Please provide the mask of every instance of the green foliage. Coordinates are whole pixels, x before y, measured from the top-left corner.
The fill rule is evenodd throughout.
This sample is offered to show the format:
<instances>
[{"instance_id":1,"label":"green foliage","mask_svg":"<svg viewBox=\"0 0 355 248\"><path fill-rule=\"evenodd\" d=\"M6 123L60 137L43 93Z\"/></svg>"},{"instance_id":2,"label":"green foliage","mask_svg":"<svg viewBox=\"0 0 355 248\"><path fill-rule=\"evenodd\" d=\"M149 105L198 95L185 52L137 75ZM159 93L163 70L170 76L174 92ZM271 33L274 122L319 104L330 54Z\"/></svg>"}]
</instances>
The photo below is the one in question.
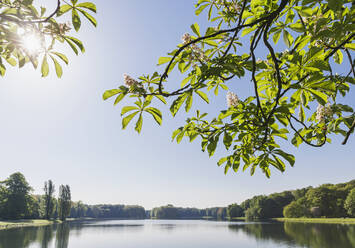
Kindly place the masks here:
<instances>
[{"instance_id":1,"label":"green foliage","mask_svg":"<svg viewBox=\"0 0 355 248\"><path fill-rule=\"evenodd\" d=\"M58 211L60 220L65 221L68 216L70 215L71 205L71 194L69 185L60 185L59 189L58 206L59 210Z\"/></svg>"},{"instance_id":2,"label":"green foliage","mask_svg":"<svg viewBox=\"0 0 355 248\"><path fill-rule=\"evenodd\" d=\"M4 212L3 213L5 218L12 219L19 219L31 215L31 206L33 202L30 193L32 190L22 173L17 172L9 176L2 184L4 185L0 193L3 195L0 199L3 198L2 202L3 206L2 208Z\"/></svg>"},{"instance_id":3,"label":"green foliage","mask_svg":"<svg viewBox=\"0 0 355 248\"><path fill-rule=\"evenodd\" d=\"M243 208L237 204L232 204L227 207L227 215L229 218L242 217L243 215Z\"/></svg>"},{"instance_id":4,"label":"green foliage","mask_svg":"<svg viewBox=\"0 0 355 248\"><path fill-rule=\"evenodd\" d=\"M199 0L196 6L196 15L206 12L211 24L204 32L197 23L190 26L195 36L186 34L182 37L183 43L158 61L159 65L165 64L165 70L160 74L156 72L151 76L144 76L136 80L126 77L124 82L126 86L106 91L103 96L104 100L117 95L115 105L128 95L133 98L137 107L128 109L135 112L123 116L122 124L125 129L133 118L137 118L135 128L138 133L142 130L144 104L157 106L160 101L151 101L157 99L166 104L166 98L172 98L170 112L174 118L183 106L187 114L197 102L193 101L196 96L211 104L216 102L211 99L222 91L232 88L236 91L244 85L235 84L234 78L243 78L245 82L252 80L253 91L244 99L240 99L233 93L227 93L227 107L221 106L219 114L215 116L203 114L199 111L193 116L188 117L185 124L173 132L173 139L179 143L186 136L190 141L199 140L203 151L207 151L210 157L214 154L218 146L224 146L227 154L219 160L218 165L223 166L226 174L231 168L234 172L249 169L252 176L258 167L270 178L272 168L284 172L288 164L292 167L295 163L295 157L280 148L280 139L287 140L296 147L305 144L315 147L320 147L331 141L328 135L337 134L345 136L344 145L355 128L355 113L351 107L340 103L343 99L338 96L346 96L354 82L353 58L355 30L354 24L355 8L350 0L318 1L283 0L279 1L259 0L229 0L219 1ZM182 83L169 92L165 87L169 75L176 66L182 77ZM149 112L160 125L162 120L160 112L154 107L156 116ZM256 56L255 50L262 51Z\"/></svg>"},{"instance_id":5,"label":"green foliage","mask_svg":"<svg viewBox=\"0 0 355 248\"><path fill-rule=\"evenodd\" d=\"M289 218L295 218L308 217L309 215L309 211L307 207L305 205L305 199L303 198L301 198L296 201L293 201L284 208L283 213L284 217Z\"/></svg>"},{"instance_id":6,"label":"green foliage","mask_svg":"<svg viewBox=\"0 0 355 248\"><path fill-rule=\"evenodd\" d=\"M79 39L68 35L72 25L77 32L81 26L81 17L85 17L92 25L97 26L97 21L90 13L96 13L96 5L90 2L64 1L57 0L57 7L54 11L47 14L47 9L44 7L35 7L38 5L36 1L5 0L0 2L0 16L1 14L0 27L1 32L0 39L0 75L4 76L8 65L22 68L25 64L30 63L36 68L40 65L42 77L49 76L50 66L49 58L52 61L57 77L61 77L63 73L62 66L58 59L66 64L70 63L66 56L56 50L57 43L65 43L77 54L85 51L83 44ZM66 16L68 21L63 23L63 20Z\"/></svg>"},{"instance_id":7,"label":"green foliage","mask_svg":"<svg viewBox=\"0 0 355 248\"><path fill-rule=\"evenodd\" d=\"M334 185L330 184L325 184L315 188L309 187L290 191L286 191L279 193L275 193L267 196L261 195L246 200L240 204L244 212L245 217L252 219L263 219L285 217L289 218L312 217L329 217L334 218L347 217L352 215L346 213L346 208L345 203L350 191L355 187L355 182L354 180L347 183L343 183Z\"/></svg>"},{"instance_id":8,"label":"green foliage","mask_svg":"<svg viewBox=\"0 0 355 248\"><path fill-rule=\"evenodd\" d=\"M53 195L55 191L55 187L52 181L48 179L48 183L46 180L44 187L44 193L45 191L44 197L45 219L51 220L49 219L52 217L54 209L54 205L55 203Z\"/></svg>"},{"instance_id":9,"label":"green foliage","mask_svg":"<svg viewBox=\"0 0 355 248\"><path fill-rule=\"evenodd\" d=\"M354 217L355 217L355 188L353 188L349 193L345 201L344 207L346 210L349 216Z\"/></svg>"},{"instance_id":10,"label":"green foliage","mask_svg":"<svg viewBox=\"0 0 355 248\"><path fill-rule=\"evenodd\" d=\"M134 205L125 205L119 204L115 205L107 204L93 205L89 205L83 204L81 201L72 203L70 214L69 218L81 218L85 217L94 218L115 218L138 219L144 219L146 216L146 212L144 208L140 206Z\"/></svg>"}]
</instances>

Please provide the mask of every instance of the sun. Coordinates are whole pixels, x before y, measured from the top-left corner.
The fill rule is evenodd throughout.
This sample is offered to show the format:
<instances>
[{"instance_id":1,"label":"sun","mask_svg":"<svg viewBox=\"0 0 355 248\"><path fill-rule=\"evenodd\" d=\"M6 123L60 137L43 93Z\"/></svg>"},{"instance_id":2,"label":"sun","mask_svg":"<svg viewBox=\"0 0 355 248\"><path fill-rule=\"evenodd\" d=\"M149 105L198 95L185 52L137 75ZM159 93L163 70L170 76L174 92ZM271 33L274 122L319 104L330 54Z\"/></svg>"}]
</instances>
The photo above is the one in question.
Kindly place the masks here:
<instances>
[{"instance_id":1,"label":"sun","mask_svg":"<svg viewBox=\"0 0 355 248\"><path fill-rule=\"evenodd\" d=\"M41 52L42 52L44 48L43 41L42 37L36 32L34 31L28 31L21 28L19 28L17 32L20 37L20 42L23 49L30 55L37 55Z\"/></svg>"}]
</instances>

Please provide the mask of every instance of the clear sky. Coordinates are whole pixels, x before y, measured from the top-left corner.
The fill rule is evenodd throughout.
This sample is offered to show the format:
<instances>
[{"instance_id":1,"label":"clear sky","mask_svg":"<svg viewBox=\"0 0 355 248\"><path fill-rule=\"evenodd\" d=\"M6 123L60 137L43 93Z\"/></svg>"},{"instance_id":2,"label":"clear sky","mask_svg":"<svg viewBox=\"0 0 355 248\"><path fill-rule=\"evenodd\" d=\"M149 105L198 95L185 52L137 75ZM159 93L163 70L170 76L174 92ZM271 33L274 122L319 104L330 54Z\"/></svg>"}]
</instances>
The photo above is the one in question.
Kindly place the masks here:
<instances>
[{"instance_id":1,"label":"clear sky","mask_svg":"<svg viewBox=\"0 0 355 248\"><path fill-rule=\"evenodd\" d=\"M183 124L185 118L181 112L174 119L165 112L163 126L159 127L146 117L142 132L139 136L130 125L125 131L121 130L120 106L113 107L112 101L106 102L102 101L102 92L122 84L124 72L135 77L164 69L156 66L158 58L174 48L184 33L188 32L192 23L198 22L202 27L206 27L205 15L201 18L194 15L193 0L153 0L149 1L135 0L96 0L99 26L95 29L85 23L81 33L77 36L83 40L87 50L85 54L77 57L70 52L70 66L64 68L63 79L56 79L53 69L49 78L42 79L40 73L29 66L24 69L10 69L5 77L0 79L0 180L19 170L24 174L37 193L41 193L45 180L52 179L56 185L67 184L71 186L73 200L81 200L88 204L105 203L139 204L148 209L169 203L174 205L202 207L223 206L235 202L240 202L252 196L308 186L349 181L355 178L355 138L353 134L346 146L341 145L341 139L334 138L332 144L320 149L303 146L298 149L285 144L284 149L296 155L296 165L292 168L288 167L284 174L272 169L272 179L268 179L258 170L252 178L248 172L229 173L224 176L224 170L215 164L224 153L223 149L218 150L215 156L210 159L206 153L202 153L199 142L191 143L184 141L179 145L171 142L171 132ZM231 83L230 88L242 98L249 93L249 78ZM203 110L212 112L225 107L225 93L222 92L216 101L209 105L198 103ZM355 107L355 94L351 93L345 102ZM181 79L175 75L169 78L170 84L178 84Z\"/></svg>"}]
</instances>

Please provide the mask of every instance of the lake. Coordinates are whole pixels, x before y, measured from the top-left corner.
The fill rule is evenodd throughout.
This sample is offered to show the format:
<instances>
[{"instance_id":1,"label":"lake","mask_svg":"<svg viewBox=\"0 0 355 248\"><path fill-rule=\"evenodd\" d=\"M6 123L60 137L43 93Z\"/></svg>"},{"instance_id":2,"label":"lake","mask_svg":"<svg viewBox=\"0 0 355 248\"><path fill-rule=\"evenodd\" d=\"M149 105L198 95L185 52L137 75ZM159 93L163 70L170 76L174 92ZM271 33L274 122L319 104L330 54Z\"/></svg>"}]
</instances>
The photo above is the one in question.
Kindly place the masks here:
<instances>
[{"instance_id":1,"label":"lake","mask_svg":"<svg viewBox=\"0 0 355 248\"><path fill-rule=\"evenodd\" d=\"M231 222L196 220L106 220L104 221L91 221L73 222L52 226L20 228L0 231L0 248L120 248L165 248L169 247L176 248L227 248L231 247L250 248L306 248L355 248L355 225L326 224L287 223L265 222Z\"/></svg>"}]
</instances>

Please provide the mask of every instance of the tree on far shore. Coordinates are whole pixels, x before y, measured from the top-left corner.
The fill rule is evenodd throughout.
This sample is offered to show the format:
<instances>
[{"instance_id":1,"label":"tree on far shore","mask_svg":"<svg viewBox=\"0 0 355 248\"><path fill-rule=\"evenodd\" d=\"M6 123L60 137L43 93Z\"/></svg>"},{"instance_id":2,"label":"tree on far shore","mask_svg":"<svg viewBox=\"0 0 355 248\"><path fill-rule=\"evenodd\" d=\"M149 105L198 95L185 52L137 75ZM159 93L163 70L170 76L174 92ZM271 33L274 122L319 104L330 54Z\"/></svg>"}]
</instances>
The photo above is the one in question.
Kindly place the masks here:
<instances>
[{"instance_id":1,"label":"tree on far shore","mask_svg":"<svg viewBox=\"0 0 355 248\"><path fill-rule=\"evenodd\" d=\"M45 211L45 219L49 220L52 217L54 208L54 200L53 195L55 191L55 186L51 180L49 180L45 182L44 187L44 193L45 193L43 197L44 197Z\"/></svg>"},{"instance_id":2,"label":"tree on far shore","mask_svg":"<svg viewBox=\"0 0 355 248\"><path fill-rule=\"evenodd\" d=\"M65 221L68 216L70 215L71 205L71 194L69 185L60 185L59 190L58 204L59 212L59 216L60 220Z\"/></svg>"}]
</instances>

